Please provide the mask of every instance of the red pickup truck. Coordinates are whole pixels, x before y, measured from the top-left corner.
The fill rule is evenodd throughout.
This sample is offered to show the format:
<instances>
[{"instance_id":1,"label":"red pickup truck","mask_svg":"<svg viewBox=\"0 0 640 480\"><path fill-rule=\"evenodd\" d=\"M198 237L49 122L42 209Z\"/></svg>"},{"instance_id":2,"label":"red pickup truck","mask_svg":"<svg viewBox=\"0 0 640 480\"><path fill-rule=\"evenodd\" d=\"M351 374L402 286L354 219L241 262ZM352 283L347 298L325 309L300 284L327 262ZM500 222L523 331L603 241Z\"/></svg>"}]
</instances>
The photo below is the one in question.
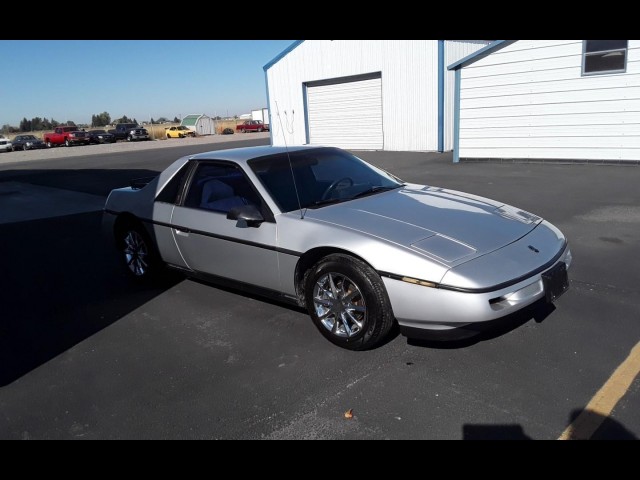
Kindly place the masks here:
<instances>
[{"instance_id":1,"label":"red pickup truck","mask_svg":"<svg viewBox=\"0 0 640 480\"><path fill-rule=\"evenodd\" d=\"M260 132L265 131L269 131L269 125L265 125L262 121L258 120L248 120L241 124L236 126L236 130L242 133L255 131Z\"/></svg>"},{"instance_id":2,"label":"red pickup truck","mask_svg":"<svg viewBox=\"0 0 640 480\"><path fill-rule=\"evenodd\" d=\"M61 126L55 128L54 132L44 133L43 140L48 147L56 146L64 144L67 147L80 144L85 145L90 145L90 136L84 131L79 131L77 127L73 126Z\"/></svg>"}]
</instances>

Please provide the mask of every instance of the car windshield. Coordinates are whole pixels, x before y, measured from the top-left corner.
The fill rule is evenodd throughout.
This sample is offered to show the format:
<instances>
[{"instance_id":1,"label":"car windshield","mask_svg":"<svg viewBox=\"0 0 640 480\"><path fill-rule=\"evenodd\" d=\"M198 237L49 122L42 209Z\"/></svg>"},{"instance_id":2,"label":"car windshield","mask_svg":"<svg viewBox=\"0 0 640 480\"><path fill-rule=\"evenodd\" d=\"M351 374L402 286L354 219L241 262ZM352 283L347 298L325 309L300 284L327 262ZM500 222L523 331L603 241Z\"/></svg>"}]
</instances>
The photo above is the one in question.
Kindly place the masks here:
<instances>
[{"instance_id":1,"label":"car windshield","mask_svg":"<svg viewBox=\"0 0 640 480\"><path fill-rule=\"evenodd\" d=\"M364 196L401 187L403 184L389 174L367 163L350 153L336 148L324 148L301 150L290 152L291 167L286 153L271 155L251 160L247 163L284 213L301 208L317 208L324 205L352 200ZM295 187L301 202L298 203ZM295 186L293 181L292 172L295 179Z\"/></svg>"},{"instance_id":2,"label":"car windshield","mask_svg":"<svg viewBox=\"0 0 640 480\"><path fill-rule=\"evenodd\" d=\"M29 140L27 141L37 140L35 136L31 135L25 135L21 137L21 140Z\"/></svg>"}]
</instances>

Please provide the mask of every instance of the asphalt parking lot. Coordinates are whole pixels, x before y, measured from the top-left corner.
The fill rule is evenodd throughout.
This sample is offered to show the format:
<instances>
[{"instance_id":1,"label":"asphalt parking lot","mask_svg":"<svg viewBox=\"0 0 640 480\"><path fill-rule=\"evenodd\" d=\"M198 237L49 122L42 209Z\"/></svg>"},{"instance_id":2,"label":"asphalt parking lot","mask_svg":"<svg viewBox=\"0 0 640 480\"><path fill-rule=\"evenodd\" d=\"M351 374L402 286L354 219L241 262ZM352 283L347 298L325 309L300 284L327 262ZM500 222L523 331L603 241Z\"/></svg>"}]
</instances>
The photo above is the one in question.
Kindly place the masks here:
<instances>
[{"instance_id":1,"label":"asphalt parking lot","mask_svg":"<svg viewBox=\"0 0 640 480\"><path fill-rule=\"evenodd\" d=\"M538 304L497 331L462 342L415 342L400 336L369 352L344 351L324 340L303 311L236 291L177 277L159 286L145 287L132 283L121 270L116 253L100 234L100 204L111 189L128 184L129 179L156 174L181 155L226 147L222 143L110 152L13 162L4 157L0 170L0 229L3 275L0 329L0 434L1 439L393 439L558 438L640 341L640 236L640 166L485 163L452 164L450 155L358 151L359 155L409 181L457 189L504 201L545 217L567 234L572 249L571 288L551 309ZM640 438L640 381L637 377L592 438ZM268 143L264 138L236 139L232 146ZM354 418L346 419L343 414L352 408Z\"/></svg>"}]
</instances>

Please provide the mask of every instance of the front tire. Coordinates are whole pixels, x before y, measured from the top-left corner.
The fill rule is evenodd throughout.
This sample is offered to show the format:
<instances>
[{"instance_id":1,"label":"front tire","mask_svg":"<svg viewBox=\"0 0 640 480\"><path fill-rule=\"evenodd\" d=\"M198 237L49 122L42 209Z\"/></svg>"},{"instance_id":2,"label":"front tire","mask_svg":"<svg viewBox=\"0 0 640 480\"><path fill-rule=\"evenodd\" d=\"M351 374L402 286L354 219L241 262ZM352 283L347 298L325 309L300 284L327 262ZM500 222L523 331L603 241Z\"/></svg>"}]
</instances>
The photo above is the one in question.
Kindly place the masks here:
<instances>
[{"instance_id":1,"label":"front tire","mask_svg":"<svg viewBox=\"0 0 640 480\"><path fill-rule=\"evenodd\" d=\"M53 145L52 144L50 141L47 141L46 144L47 148L52 148Z\"/></svg>"},{"instance_id":2,"label":"front tire","mask_svg":"<svg viewBox=\"0 0 640 480\"><path fill-rule=\"evenodd\" d=\"M66 141L65 139L65 145L66 147L70 147L72 146L71 142L67 139Z\"/></svg>"},{"instance_id":3,"label":"front tire","mask_svg":"<svg viewBox=\"0 0 640 480\"><path fill-rule=\"evenodd\" d=\"M365 350L373 348L380 344L389 334L395 321L387 293L381 278L368 264L356 258L343 254L334 254L323 258L305 274L304 284L307 309L314 323L324 337L336 345L349 350Z\"/></svg>"},{"instance_id":4,"label":"front tire","mask_svg":"<svg viewBox=\"0 0 640 480\"><path fill-rule=\"evenodd\" d=\"M129 142L133 141L133 139L131 135L128 135L127 137L127 141Z\"/></svg>"}]
</instances>

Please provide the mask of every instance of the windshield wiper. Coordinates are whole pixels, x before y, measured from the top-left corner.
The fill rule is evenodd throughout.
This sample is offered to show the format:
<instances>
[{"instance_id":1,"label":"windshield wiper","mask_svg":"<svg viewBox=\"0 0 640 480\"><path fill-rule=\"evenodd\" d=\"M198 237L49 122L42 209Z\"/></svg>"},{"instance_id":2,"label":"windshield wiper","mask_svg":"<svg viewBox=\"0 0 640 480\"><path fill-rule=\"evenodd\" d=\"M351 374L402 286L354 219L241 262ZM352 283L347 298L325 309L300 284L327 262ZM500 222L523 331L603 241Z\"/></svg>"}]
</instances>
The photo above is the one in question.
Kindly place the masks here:
<instances>
[{"instance_id":1,"label":"windshield wiper","mask_svg":"<svg viewBox=\"0 0 640 480\"><path fill-rule=\"evenodd\" d=\"M338 198L322 199L314 202L313 204L304 208L313 208L325 205L333 204L348 201L365 196L373 194L379 192L393 190L404 186L404 184L394 186L374 186L370 188L351 197L345 198Z\"/></svg>"},{"instance_id":2,"label":"windshield wiper","mask_svg":"<svg viewBox=\"0 0 640 480\"><path fill-rule=\"evenodd\" d=\"M346 200L350 200L350 198L332 198L328 199L325 199L316 201L312 204L304 208L312 208L320 206L332 204L342 202Z\"/></svg>"},{"instance_id":3,"label":"windshield wiper","mask_svg":"<svg viewBox=\"0 0 640 480\"><path fill-rule=\"evenodd\" d=\"M358 198L376 193L384 191L394 190L403 186L404 185L398 185L396 186L374 186L364 191L360 192L352 197L350 198L353 199Z\"/></svg>"}]
</instances>

